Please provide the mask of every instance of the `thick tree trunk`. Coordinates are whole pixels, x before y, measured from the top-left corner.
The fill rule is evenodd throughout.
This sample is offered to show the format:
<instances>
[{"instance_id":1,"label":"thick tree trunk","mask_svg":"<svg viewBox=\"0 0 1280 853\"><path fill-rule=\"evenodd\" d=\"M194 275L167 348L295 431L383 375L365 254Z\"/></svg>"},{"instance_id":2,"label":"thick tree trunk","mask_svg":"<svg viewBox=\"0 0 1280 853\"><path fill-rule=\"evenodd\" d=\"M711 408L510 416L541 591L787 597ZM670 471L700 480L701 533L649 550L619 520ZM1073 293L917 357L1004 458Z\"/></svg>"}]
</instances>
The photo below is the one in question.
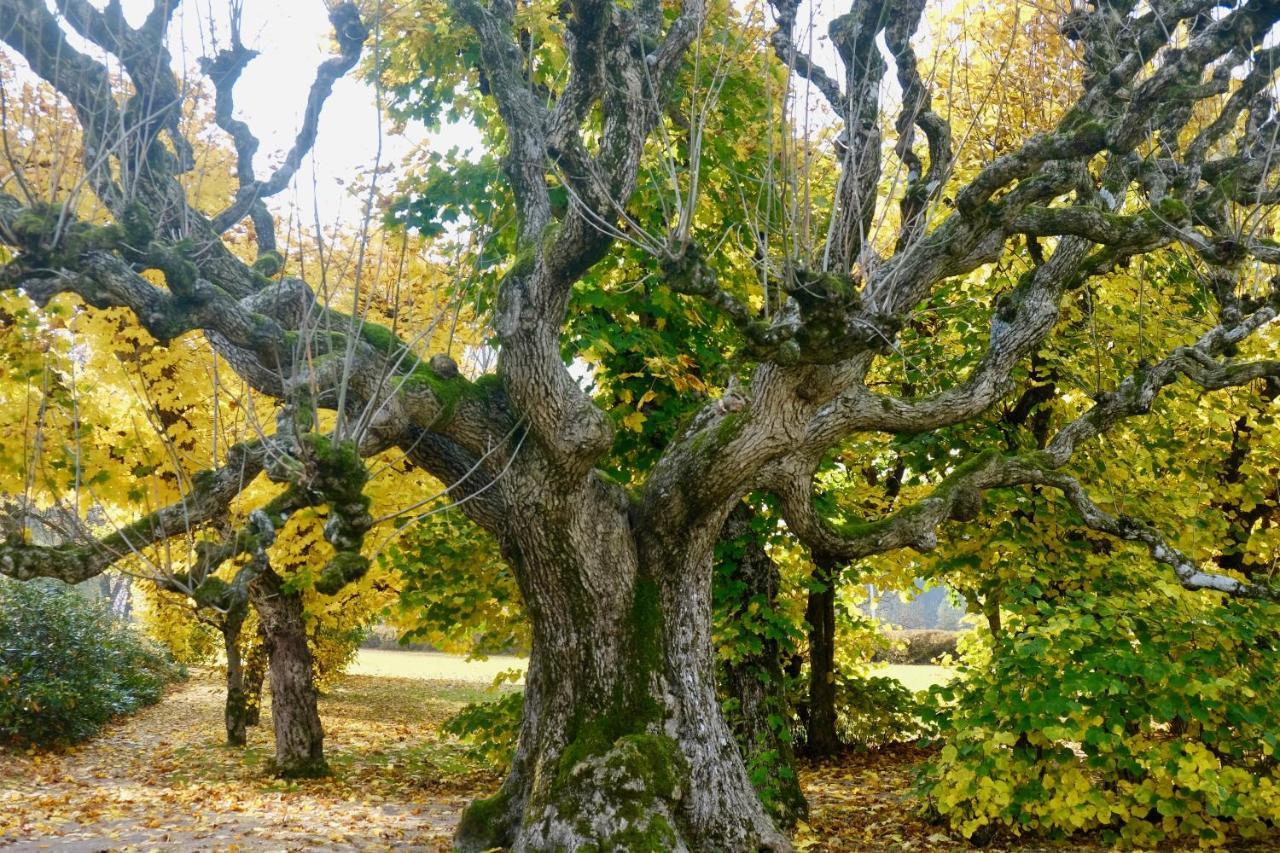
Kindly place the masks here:
<instances>
[{"instance_id":1,"label":"thick tree trunk","mask_svg":"<svg viewBox=\"0 0 1280 853\"><path fill-rule=\"evenodd\" d=\"M227 742L228 746L244 746L246 742L246 729L248 714L247 697L244 680L244 672L239 645L240 625L222 627L222 633L226 657L226 693L224 715Z\"/></svg>"},{"instance_id":2,"label":"thick tree trunk","mask_svg":"<svg viewBox=\"0 0 1280 853\"><path fill-rule=\"evenodd\" d=\"M529 523L514 518L504 549L516 570L534 631L520 740L510 774L496 796L472 804L464 814L454 841L459 850L482 850L501 845L516 850L737 850L788 849L787 841L774 829L751 785L716 697L710 630L711 552L719 527L684 541L667 535L646 537L649 546L637 550L624 495L592 478L586 495L535 496L544 511Z\"/></svg>"},{"instance_id":3,"label":"thick tree trunk","mask_svg":"<svg viewBox=\"0 0 1280 853\"><path fill-rule=\"evenodd\" d=\"M806 730L806 753L816 756L834 755L841 749L836 727L835 671L834 662L835 640L835 567L827 560L817 559L811 587L808 597L806 615L810 654L809 703Z\"/></svg>"},{"instance_id":4,"label":"thick tree trunk","mask_svg":"<svg viewBox=\"0 0 1280 853\"><path fill-rule=\"evenodd\" d=\"M778 826L790 827L807 814L807 804L795 770L795 758L789 728L784 721L788 718L784 676L778 641L765 632L760 637L760 651L745 655L724 666L723 691L734 702L730 720L754 783ZM721 538L732 545L733 578L744 585L737 602L738 616L743 617L753 602L763 602L766 607L773 608L780 583L779 569L763 547L760 535L752 530L751 523L754 513L745 502L735 508L725 525Z\"/></svg>"},{"instance_id":5,"label":"thick tree trunk","mask_svg":"<svg viewBox=\"0 0 1280 853\"><path fill-rule=\"evenodd\" d=\"M286 592L282 579L271 570L266 568L250 585L250 597L270 644L269 671L275 744L275 773L288 778L321 776L328 772L323 753L323 731L317 708L317 690L313 680L312 658L307 642L301 597L295 592Z\"/></svg>"}]
</instances>

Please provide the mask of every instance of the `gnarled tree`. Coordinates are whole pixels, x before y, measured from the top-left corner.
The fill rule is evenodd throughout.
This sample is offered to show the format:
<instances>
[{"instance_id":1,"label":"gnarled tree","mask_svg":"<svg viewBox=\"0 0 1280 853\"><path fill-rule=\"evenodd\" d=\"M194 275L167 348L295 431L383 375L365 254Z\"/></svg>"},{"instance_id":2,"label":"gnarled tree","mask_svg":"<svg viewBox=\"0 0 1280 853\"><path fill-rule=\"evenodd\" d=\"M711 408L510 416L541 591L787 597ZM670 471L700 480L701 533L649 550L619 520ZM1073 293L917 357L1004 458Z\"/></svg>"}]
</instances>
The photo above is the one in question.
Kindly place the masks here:
<instances>
[{"instance_id":1,"label":"gnarled tree","mask_svg":"<svg viewBox=\"0 0 1280 853\"><path fill-rule=\"evenodd\" d=\"M828 199L794 182L778 216L756 232L756 275L744 282L720 276L714 247L698 245L689 208L673 207L665 233L646 233L627 215L647 151L670 144L667 94L704 33L705 4L572 0L559 8L568 72L551 87L536 75L514 3L453 0L451 12L467 30L506 133L503 168L519 216L517 247L498 286L493 324L500 351L496 375L472 382L446 357L428 358L391 331L322 307L305 281L268 278L228 253L219 235L287 182L314 137L316 114L334 77L353 65L367 33L354 6L334 8L341 56L322 67L297 146L271 178L254 177L248 128L227 122L242 152L239 195L224 212L193 211L175 179L189 162L176 118L180 95L162 39L173 5L165 0L135 29L113 4L100 12L83 0L59 0L56 18L41 0L0 0L0 36L73 104L84 130L86 176L115 221L103 227L5 196L0 202L0 234L15 253L2 278L40 303L70 291L93 307L126 306L159 341L202 330L248 383L284 404L272 451L246 456L289 488L233 546L244 552L297 506L328 505L335 551L323 572L336 582L365 570L358 548L369 525L358 458L395 446L447 484L461 509L496 537L518 580L534 633L521 736L510 774L496 796L469 807L456 835L460 848L784 849L789 845L760 807L715 697L710 595L712 551L731 509L751 490L775 494L792 532L825 561L848 561L899 548L933 549L948 520L973 517L986 490L1040 487L1065 494L1083 526L1143 546L1188 588L1275 599L1277 590L1177 550L1151 525L1104 512L1070 471L1076 449L1149 410L1169 383L1197 383L1207 405L1227 405L1215 392L1278 375L1280 363L1262 353L1280 298L1267 270L1280 261L1280 248L1255 233L1276 200L1271 32L1280 4L1263 0L1102 1L1063 15L1063 30L1082 45L1078 92L1052 131L1032 136L962 180L952 172L954 133L938 110L911 44L926 3L859 0L829 28L841 70L829 73L796 46L797 0L774 0L776 57L825 96L841 128L832 157L839 178ZM992 449L951 463L931 493L879 519L833 519L814 505L814 475L826 454L855 433L925 433L973 420L1016 392L1020 367L1056 329L1062 301L1133 257L1169 249L1193 256L1215 304L1201 335L1140 365L1029 453ZM561 340L578 281L622 239L646 246L667 290L697 301L736 329L742 380L699 410L630 492L595 471L613 443L613 424L569 371ZM1038 241L1037 261L1007 293L991 293L986 345L973 367L927 396L883 393L874 378L941 284L994 262L1024 240ZM124 552L212 520L221 504L200 494L182 515L155 513L105 541L67 550L9 542L0 551L5 574L76 577ZM70 44L68 27L120 62L136 90L124 105L112 98L105 66ZM892 116L903 186L888 191L881 114ZM901 105L882 104L882 38L899 77ZM221 97L230 98L239 58L209 64ZM697 181L697 150L674 181L689 200ZM897 203L894 239L873 240L872 228ZM334 427L319 430L316 409L336 410Z\"/></svg>"}]
</instances>

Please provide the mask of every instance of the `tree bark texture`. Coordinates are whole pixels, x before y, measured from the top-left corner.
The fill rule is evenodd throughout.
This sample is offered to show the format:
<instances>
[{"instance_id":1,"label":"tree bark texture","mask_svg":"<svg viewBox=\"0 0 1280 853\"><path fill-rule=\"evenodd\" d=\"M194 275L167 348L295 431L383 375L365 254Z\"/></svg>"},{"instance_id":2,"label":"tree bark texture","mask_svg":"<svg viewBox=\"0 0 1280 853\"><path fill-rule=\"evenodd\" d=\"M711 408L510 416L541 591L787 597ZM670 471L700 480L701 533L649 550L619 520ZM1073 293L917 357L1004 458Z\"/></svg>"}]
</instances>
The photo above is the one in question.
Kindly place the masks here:
<instances>
[{"instance_id":1,"label":"tree bark texture","mask_svg":"<svg viewBox=\"0 0 1280 853\"><path fill-rule=\"evenodd\" d=\"M272 703L272 717L275 740L275 772L283 777L294 778L321 776L328 772L323 752L323 730L317 708L318 693L313 679L312 656L307 642L301 597L297 592L287 591L281 578L267 568L250 583L250 597L264 631L270 639L269 675Z\"/></svg>"},{"instance_id":2,"label":"tree bark texture","mask_svg":"<svg viewBox=\"0 0 1280 853\"><path fill-rule=\"evenodd\" d=\"M259 725L263 694L263 690L269 666L271 643L259 620L255 639L246 657L244 668L244 680L246 699L246 725L251 726Z\"/></svg>"},{"instance_id":3,"label":"tree bark texture","mask_svg":"<svg viewBox=\"0 0 1280 853\"><path fill-rule=\"evenodd\" d=\"M226 691L224 715L227 743L230 746L244 746L246 742L246 728L248 721L247 693L245 687L244 669L239 644L239 628L233 631L224 627L222 633L226 658Z\"/></svg>"},{"instance_id":4,"label":"tree bark texture","mask_svg":"<svg viewBox=\"0 0 1280 853\"><path fill-rule=\"evenodd\" d=\"M473 804L464 814L454 843L464 851L506 846L516 850L732 850L785 849L789 845L765 815L719 706L711 651L709 602L713 547L720 525L699 530L695 536L634 536L624 494L593 476L586 491L550 501L555 510L528 526L515 519L506 550L516 568L534 631L520 741L510 774L496 796Z\"/></svg>"}]
</instances>

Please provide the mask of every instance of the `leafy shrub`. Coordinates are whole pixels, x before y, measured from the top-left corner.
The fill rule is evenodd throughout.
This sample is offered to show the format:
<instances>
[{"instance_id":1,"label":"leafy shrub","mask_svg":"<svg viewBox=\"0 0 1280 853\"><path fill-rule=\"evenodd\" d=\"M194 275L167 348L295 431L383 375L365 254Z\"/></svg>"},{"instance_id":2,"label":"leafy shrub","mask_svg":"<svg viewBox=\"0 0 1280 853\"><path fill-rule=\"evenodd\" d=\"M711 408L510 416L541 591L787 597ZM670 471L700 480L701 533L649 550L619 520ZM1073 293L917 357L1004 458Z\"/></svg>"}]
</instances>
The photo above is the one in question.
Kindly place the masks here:
<instances>
[{"instance_id":1,"label":"leafy shrub","mask_svg":"<svg viewBox=\"0 0 1280 853\"><path fill-rule=\"evenodd\" d=\"M113 617L104 604L89 600L58 581L8 582L0 582L0 742L18 746L69 743L87 738L112 718L159 700L166 685L180 676L181 670L168 656L125 623Z\"/></svg>"},{"instance_id":2,"label":"leafy shrub","mask_svg":"<svg viewBox=\"0 0 1280 853\"><path fill-rule=\"evenodd\" d=\"M838 739L845 745L863 749L873 748L889 744L915 741L927 736L934 730L932 720L926 717L926 709L919 697L895 678L883 676L866 676L857 668L849 669L839 668L835 674L836 692L836 726ZM798 681L789 685L789 703L792 708L802 709L807 701L807 684ZM790 718L793 741L802 747L806 739L805 722L798 713Z\"/></svg>"},{"instance_id":3,"label":"leafy shrub","mask_svg":"<svg viewBox=\"0 0 1280 853\"><path fill-rule=\"evenodd\" d=\"M515 749L522 717L524 696L521 690L506 693L494 700L469 704L445 722L442 727L444 731L469 743L476 757L496 770L503 771L509 766Z\"/></svg>"},{"instance_id":4,"label":"leafy shrub","mask_svg":"<svg viewBox=\"0 0 1280 853\"><path fill-rule=\"evenodd\" d=\"M836 680L837 733L841 741L847 745L864 748L916 740L925 735L928 728L922 720L922 707L915 695L899 681L891 677L852 675L838 672Z\"/></svg>"},{"instance_id":5,"label":"leafy shrub","mask_svg":"<svg viewBox=\"0 0 1280 853\"><path fill-rule=\"evenodd\" d=\"M1253 837L1280 823L1280 768L1276 759L1280 722L1280 606L1186 593L1172 581L1119 565L1095 582L1113 594L1099 594L1086 588L1057 590L1051 600L1036 586L1022 591L998 638L983 629L962 643L958 680L934 690L930 719L940 726L945 745L922 779L923 791L934 809L962 835L980 840L1002 831L1016 835L1033 831L1056 836L1099 829L1106 842L1147 847L1179 842L1218 846L1234 835Z\"/></svg>"},{"instance_id":6,"label":"leafy shrub","mask_svg":"<svg viewBox=\"0 0 1280 853\"><path fill-rule=\"evenodd\" d=\"M134 589L145 602L142 619L146 634L162 645L177 663L187 666L201 666L215 663L223 647L223 639L214 627L198 619L184 597L159 591L153 584L135 584Z\"/></svg>"},{"instance_id":7,"label":"leafy shrub","mask_svg":"<svg viewBox=\"0 0 1280 853\"><path fill-rule=\"evenodd\" d=\"M944 655L954 656L961 632L926 629L888 630L885 635L892 642L887 648L877 651L873 659L878 662L911 665L931 665Z\"/></svg>"}]
</instances>

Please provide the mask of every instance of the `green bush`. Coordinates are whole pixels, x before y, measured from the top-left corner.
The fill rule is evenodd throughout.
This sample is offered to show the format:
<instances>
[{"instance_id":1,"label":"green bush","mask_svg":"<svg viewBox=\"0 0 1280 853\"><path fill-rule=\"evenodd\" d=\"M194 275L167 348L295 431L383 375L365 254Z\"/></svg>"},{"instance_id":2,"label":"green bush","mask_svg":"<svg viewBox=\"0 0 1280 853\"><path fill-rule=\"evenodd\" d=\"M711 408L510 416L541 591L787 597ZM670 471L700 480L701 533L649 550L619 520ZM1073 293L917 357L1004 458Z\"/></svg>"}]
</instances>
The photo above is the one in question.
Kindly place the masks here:
<instances>
[{"instance_id":1,"label":"green bush","mask_svg":"<svg viewBox=\"0 0 1280 853\"><path fill-rule=\"evenodd\" d=\"M863 748L870 748L887 744L914 741L926 735L928 727L921 721L921 706L912 692L892 677L851 675L841 672L836 675L837 733L843 744Z\"/></svg>"},{"instance_id":2,"label":"green bush","mask_svg":"<svg viewBox=\"0 0 1280 853\"><path fill-rule=\"evenodd\" d=\"M60 581L0 582L0 744L15 746L66 744L94 735L108 720L159 700L165 686L182 674L171 658L125 623L113 617L104 604L85 598Z\"/></svg>"},{"instance_id":3,"label":"green bush","mask_svg":"<svg viewBox=\"0 0 1280 853\"><path fill-rule=\"evenodd\" d=\"M929 737L934 731L933 723L925 717L926 708L919 697L894 677L862 675L857 667L850 669L838 668L834 676L836 688L835 703L837 736L842 744L860 749L868 749L895 743L907 743ZM800 711L807 702L807 685L800 680L789 685L788 704L797 711L789 720L793 741L802 748L806 740L805 719Z\"/></svg>"},{"instance_id":4,"label":"green bush","mask_svg":"<svg viewBox=\"0 0 1280 853\"><path fill-rule=\"evenodd\" d=\"M503 771L509 766L516 747L522 717L524 694L522 690L505 693L493 700L468 704L443 724L442 730L469 743L475 756L496 771Z\"/></svg>"},{"instance_id":5,"label":"green bush","mask_svg":"<svg viewBox=\"0 0 1280 853\"><path fill-rule=\"evenodd\" d=\"M1101 595L1089 589L1059 589L1051 599L1037 587L1028 591L1009 584L1008 610L999 636L980 628L962 643L957 680L932 690L936 705L931 715L944 744L922 780L930 806L959 833L977 841L1033 833L1062 837L1078 832L1098 832L1106 844L1155 848L1177 844L1219 845L1271 832L1280 819L1280 606L1227 600L1181 590L1174 580L1121 563L1107 567L1093 583L1119 594Z\"/></svg>"}]
</instances>

